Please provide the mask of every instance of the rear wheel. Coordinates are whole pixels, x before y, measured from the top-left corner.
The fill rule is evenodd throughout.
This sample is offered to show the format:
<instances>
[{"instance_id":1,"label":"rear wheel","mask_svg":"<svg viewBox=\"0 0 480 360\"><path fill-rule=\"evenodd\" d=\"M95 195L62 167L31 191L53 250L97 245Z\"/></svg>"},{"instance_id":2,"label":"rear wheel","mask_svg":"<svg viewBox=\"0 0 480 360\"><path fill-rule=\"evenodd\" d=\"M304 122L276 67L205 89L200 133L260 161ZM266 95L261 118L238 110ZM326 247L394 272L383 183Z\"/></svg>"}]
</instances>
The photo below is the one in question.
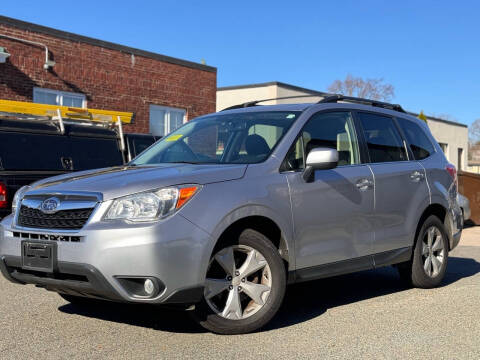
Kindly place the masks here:
<instances>
[{"instance_id":1,"label":"rear wheel","mask_svg":"<svg viewBox=\"0 0 480 360\"><path fill-rule=\"evenodd\" d=\"M243 231L237 239L215 250L208 267L203 300L196 308L193 314L199 323L208 330L222 334L233 334L246 333L257 330L271 320L279 308L283 300L286 286L286 274L284 264L275 247L263 234L250 229Z\"/></svg>"},{"instance_id":2,"label":"rear wheel","mask_svg":"<svg viewBox=\"0 0 480 360\"><path fill-rule=\"evenodd\" d=\"M414 250L412 260L398 266L399 272L403 280L415 287L424 288L432 288L438 286L443 279L446 271L448 259L448 239L444 225L437 217L432 215L426 219L419 232Z\"/></svg>"}]
</instances>

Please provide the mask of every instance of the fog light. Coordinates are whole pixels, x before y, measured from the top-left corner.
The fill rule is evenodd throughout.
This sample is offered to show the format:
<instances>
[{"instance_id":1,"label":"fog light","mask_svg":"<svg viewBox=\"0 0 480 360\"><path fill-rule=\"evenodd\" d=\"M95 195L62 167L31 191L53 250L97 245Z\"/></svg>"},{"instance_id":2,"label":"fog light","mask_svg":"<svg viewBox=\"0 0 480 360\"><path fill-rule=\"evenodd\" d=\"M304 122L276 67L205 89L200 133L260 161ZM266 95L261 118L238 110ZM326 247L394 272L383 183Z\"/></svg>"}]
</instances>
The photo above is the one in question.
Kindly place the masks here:
<instances>
[{"instance_id":1,"label":"fog light","mask_svg":"<svg viewBox=\"0 0 480 360\"><path fill-rule=\"evenodd\" d=\"M146 279L144 283L144 289L146 294L151 295L153 294L155 290L155 286L152 280L150 279Z\"/></svg>"}]
</instances>

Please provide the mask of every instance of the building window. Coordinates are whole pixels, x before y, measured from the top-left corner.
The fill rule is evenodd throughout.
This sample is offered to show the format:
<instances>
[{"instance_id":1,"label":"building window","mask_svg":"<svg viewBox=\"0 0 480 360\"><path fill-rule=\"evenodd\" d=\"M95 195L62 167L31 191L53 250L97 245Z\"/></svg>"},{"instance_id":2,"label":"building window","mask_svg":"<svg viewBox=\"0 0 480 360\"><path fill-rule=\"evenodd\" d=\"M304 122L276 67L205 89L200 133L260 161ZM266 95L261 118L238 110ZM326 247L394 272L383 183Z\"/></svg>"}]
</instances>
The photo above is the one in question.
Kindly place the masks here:
<instances>
[{"instance_id":1,"label":"building window","mask_svg":"<svg viewBox=\"0 0 480 360\"><path fill-rule=\"evenodd\" d=\"M463 155L463 150L462 148L458 148L458 155L457 170L462 170L463 166L463 161L462 163Z\"/></svg>"},{"instance_id":2,"label":"building window","mask_svg":"<svg viewBox=\"0 0 480 360\"><path fill-rule=\"evenodd\" d=\"M86 97L84 94L67 92L49 89L35 87L33 91L33 102L37 103L55 105L72 107L85 108L86 106Z\"/></svg>"},{"instance_id":3,"label":"building window","mask_svg":"<svg viewBox=\"0 0 480 360\"><path fill-rule=\"evenodd\" d=\"M182 125L186 120L186 111L182 109L168 107L155 105L150 105L150 133L157 136L163 136L173 131Z\"/></svg>"},{"instance_id":4,"label":"building window","mask_svg":"<svg viewBox=\"0 0 480 360\"><path fill-rule=\"evenodd\" d=\"M443 152L447 158L448 160L448 144L444 143L439 143L440 146Z\"/></svg>"}]
</instances>

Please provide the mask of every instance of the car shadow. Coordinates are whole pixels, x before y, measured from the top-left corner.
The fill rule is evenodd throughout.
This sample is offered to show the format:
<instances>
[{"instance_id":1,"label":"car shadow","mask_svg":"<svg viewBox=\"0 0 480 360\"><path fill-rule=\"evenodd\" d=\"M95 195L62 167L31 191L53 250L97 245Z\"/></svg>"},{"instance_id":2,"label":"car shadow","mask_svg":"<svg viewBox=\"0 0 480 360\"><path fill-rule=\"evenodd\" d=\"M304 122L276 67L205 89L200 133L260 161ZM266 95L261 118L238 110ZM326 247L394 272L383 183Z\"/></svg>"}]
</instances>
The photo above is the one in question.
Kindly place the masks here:
<instances>
[{"instance_id":1,"label":"car shadow","mask_svg":"<svg viewBox=\"0 0 480 360\"><path fill-rule=\"evenodd\" d=\"M200 333L206 331L193 321L187 311L173 308L168 308L150 305L142 305L118 303L94 300L88 304L74 304L68 303L59 307L58 310L65 313L72 314L135 326L176 333Z\"/></svg>"},{"instance_id":2,"label":"car shadow","mask_svg":"<svg viewBox=\"0 0 480 360\"><path fill-rule=\"evenodd\" d=\"M386 267L380 269L367 271L292 285L288 287L284 302L279 312L275 317L262 331L267 331L290 326L310 320L323 314L329 309L370 299L404 291L409 289L400 280L396 269L392 267ZM102 302L93 302L90 306L69 304L58 307L61 312L109 321L175 333L201 333L206 331L195 323L186 311L147 305L138 305ZM447 286L461 279L472 276L480 272L480 263L471 258L449 257L448 271L441 286Z\"/></svg>"},{"instance_id":3,"label":"car shadow","mask_svg":"<svg viewBox=\"0 0 480 360\"><path fill-rule=\"evenodd\" d=\"M331 278L291 285L286 294L282 307L277 315L263 330L269 330L294 325L314 318L333 308L395 293L411 289L400 280L397 270L391 266ZM471 258L449 257L447 272L441 286L448 286L463 278L472 276L480 272L480 263Z\"/></svg>"}]
</instances>

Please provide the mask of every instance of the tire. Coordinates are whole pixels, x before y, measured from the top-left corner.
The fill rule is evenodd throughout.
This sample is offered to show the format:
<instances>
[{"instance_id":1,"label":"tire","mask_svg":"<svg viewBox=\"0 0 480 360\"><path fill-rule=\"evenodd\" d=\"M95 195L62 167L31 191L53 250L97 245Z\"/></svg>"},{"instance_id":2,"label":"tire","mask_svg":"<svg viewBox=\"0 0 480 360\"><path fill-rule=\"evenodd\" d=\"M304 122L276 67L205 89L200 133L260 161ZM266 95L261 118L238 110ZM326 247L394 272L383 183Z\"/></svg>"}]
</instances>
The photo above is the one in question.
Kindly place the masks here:
<instances>
[{"instance_id":1,"label":"tire","mask_svg":"<svg viewBox=\"0 0 480 360\"><path fill-rule=\"evenodd\" d=\"M448 262L448 238L444 224L437 217L432 215L427 218L423 224L418 234L415 245L412 258L409 262L403 263L398 266L399 273L402 280L409 285L419 288L433 288L439 286L445 275Z\"/></svg>"},{"instance_id":2,"label":"tire","mask_svg":"<svg viewBox=\"0 0 480 360\"><path fill-rule=\"evenodd\" d=\"M286 270L282 259L279 255L278 251L269 239L262 234L251 229L246 229L235 240L225 243L214 250L207 273L203 300L196 306L192 314L197 322L207 330L220 334L235 334L248 333L259 329L269 322L278 311L282 303L286 288ZM229 265L234 264L233 270ZM233 257L234 261L228 261Z\"/></svg>"}]
</instances>

